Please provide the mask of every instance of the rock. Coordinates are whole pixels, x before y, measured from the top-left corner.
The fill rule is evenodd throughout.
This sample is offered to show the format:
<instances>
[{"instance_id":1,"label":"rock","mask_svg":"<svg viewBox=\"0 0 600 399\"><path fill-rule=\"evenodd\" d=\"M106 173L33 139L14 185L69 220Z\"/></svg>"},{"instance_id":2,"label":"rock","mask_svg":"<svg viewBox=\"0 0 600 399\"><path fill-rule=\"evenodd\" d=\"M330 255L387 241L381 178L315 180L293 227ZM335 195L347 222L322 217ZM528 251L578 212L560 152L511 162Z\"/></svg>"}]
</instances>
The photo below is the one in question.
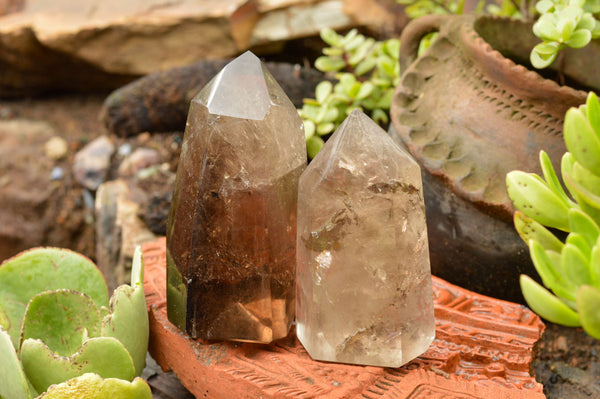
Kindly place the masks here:
<instances>
[{"instance_id":1,"label":"rock","mask_svg":"<svg viewBox=\"0 0 600 399\"><path fill-rule=\"evenodd\" d=\"M70 0L24 0L20 11L0 17L0 69L4 71L0 78L0 98L35 94L50 90L82 90L116 88L135 77L170 68L190 64L203 59L231 57L251 47L267 47L273 43L317 34L322 27L329 26L335 29L345 29L355 24L343 11L343 0L329 0L309 1L304 0L266 1L226 0L217 2L189 0L168 1L164 0L151 0L143 2L135 0L80 0L75 4Z\"/></svg>"},{"instance_id":2,"label":"rock","mask_svg":"<svg viewBox=\"0 0 600 399\"><path fill-rule=\"evenodd\" d=\"M157 150L147 148L137 148L134 152L129 155L123 160L118 169L118 175L121 177L130 177L136 175L141 170L156 164L160 162L160 156Z\"/></svg>"},{"instance_id":3,"label":"rock","mask_svg":"<svg viewBox=\"0 0 600 399\"><path fill-rule=\"evenodd\" d=\"M389 135L360 110L354 110L331 137L300 178L298 200L297 281L296 315L297 337L314 360L388 367L399 367L425 352L434 339L435 331L425 209L420 168L410 155L395 144Z\"/></svg>"},{"instance_id":4,"label":"rock","mask_svg":"<svg viewBox=\"0 0 600 399\"><path fill-rule=\"evenodd\" d=\"M305 142L301 119L293 105L271 75L253 53L246 52L231 62L192 99L178 169L167 235L169 250L169 318L194 338L235 340L249 342L267 343L287 336L293 320L295 252L295 229L298 178L306 164Z\"/></svg>"},{"instance_id":5,"label":"rock","mask_svg":"<svg viewBox=\"0 0 600 399\"><path fill-rule=\"evenodd\" d=\"M150 232L138 216L139 204L144 201L145 193L133 182L120 179L101 184L98 188L95 205L96 227L96 251L97 265L104 275L110 291L122 284L127 284L130 280L131 265L135 246L154 240L156 236Z\"/></svg>"},{"instance_id":6,"label":"rock","mask_svg":"<svg viewBox=\"0 0 600 399\"><path fill-rule=\"evenodd\" d=\"M68 145L66 141L62 138L58 136L54 136L48 140L45 144L45 150L46 156L53 160L59 160L66 156L68 149Z\"/></svg>"},{"instance_id":7,"label":"rock","mask_svg":"<svg viewBox=\"0 0 600 399\"><path fill-rule=\"evenodd\" d=\"M399 4L398 0L344 0L344 12L360 25L365 27L374 35L388 37L398 36L404 27L410 20L404 12L404 5Z\"/></svg>"},{"instance_id":8,"label":"rock","mask_svg":"<svg viewBox=\"0 0 600 399\"><path fill-rule=\"evenodd\" d=\"M73 166L73 170L74 176L78 183L90 190L95 191L98 187L106 178L110 165L111 158L115 150L115 146L107 136L101 136L89 143L75 155Z\"/></svg>"},{"instance_id":9,"label":"rock","mask_svg":"<svg viewBox=\"0 0 600 399\"><path fill-rule=\"evenodd\" d=\"M103 107L102 118L109 131L121 136L128 136L144 132L183 131L191 99L227 64L228 60L208 60L188 66L155 73L139 79L109 95ZM297 108L301 108L303 98L314 98L314 88L321 81L326 79L323 73L317 70L303 68L296 65L272 62L265 65Z\"/></svg>"}]
</instances>

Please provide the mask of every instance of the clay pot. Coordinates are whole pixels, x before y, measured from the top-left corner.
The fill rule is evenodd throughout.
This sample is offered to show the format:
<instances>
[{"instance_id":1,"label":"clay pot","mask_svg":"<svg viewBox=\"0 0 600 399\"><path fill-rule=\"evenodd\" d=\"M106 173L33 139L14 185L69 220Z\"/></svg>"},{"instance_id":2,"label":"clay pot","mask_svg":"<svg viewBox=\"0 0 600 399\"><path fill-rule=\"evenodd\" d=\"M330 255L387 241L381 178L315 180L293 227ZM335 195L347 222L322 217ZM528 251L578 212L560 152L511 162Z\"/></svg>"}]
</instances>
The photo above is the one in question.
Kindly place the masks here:
<instances>
[{"instance_id":1,"label":"clay pot","mask_svg":"<svg viewBox=\"0 0 600 399\"><path fill-rule=\"evenodd\" d=\"M506 192L505 174L513 169L540 173L539 152L542 148L549 154L557 171L565 148L562 136L563 117L567 109L585 102L586 92L557 84L518 63L528 63L529 52L539 40L531 32L531 25L523 22L487 16L440 16L432 15L412 21L402 33L400 60L402 77L393 99L391 112L393 125L399 139L422 165L427 212L432 272L438 276L477 292L513 301L522 301L518 280L519 273L538 276L531 264L527 248L515 232L512 222L513 208ZM569 78L581 86L600 87L600 75L583 70L583 65L600 65L600 45L594 43L584 49L565 52L564 69ZM426 33L438 31L439 36L422 56L417 57L417 48L420 40Z\"/></svg>"}]
</instances>

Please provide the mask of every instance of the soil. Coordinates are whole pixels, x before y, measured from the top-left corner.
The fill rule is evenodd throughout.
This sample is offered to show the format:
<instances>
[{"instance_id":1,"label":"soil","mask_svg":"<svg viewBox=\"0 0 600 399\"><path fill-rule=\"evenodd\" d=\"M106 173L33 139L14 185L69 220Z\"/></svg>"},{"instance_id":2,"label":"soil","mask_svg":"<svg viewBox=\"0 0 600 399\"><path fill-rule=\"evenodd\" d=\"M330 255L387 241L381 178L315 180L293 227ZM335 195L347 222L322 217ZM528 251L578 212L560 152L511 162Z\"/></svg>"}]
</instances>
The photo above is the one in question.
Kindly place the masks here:
<instances>
[{"instance_id":1,"label":"soil","mask_svg":"<svg viewBox=\"0 0 600 399\"><path fill-rule=\"evenodd\" d=\"M70 163L77 150L94 138L107 133L99 118L100 109L107 93L85 95L64 95L52 97L6 101L0 100L0 120L23 119L49 122L69 144L67 158L59 164L64 168L65 176L61 181L60 195L51 196L46 206L56 210L56 217L62 216L65 229L78 232L76 238L71 234L62 235L64 241L51 244L77 250L94 259L94 228L89 209L84 206L69 208L68 219L60 211L71 203L81 203L83 190L72 177ZM544 384L544 391L549 399L567 398L571 399L600 397L600 341L595 340L578 328L569 328L547 323L546 332L537 347L537 354L533 367L538 380ZM143 134L129 138L111 137L117 148L126 142L134 149L140 146L148 146L160 150L162 159L167 161L170 170L175 172L181 141L181 133ZM145 374L157 398L187 397L174 375L155 368ZM164 206L170 196L158 180L144 188L148 191L155 194L149 208L154 210L146 214L150 226L157 234L164 230ZM10 181L27 178L22 174L9 176ZM0 212L19 212L19 209L1 210ZM76 221L77 226L69 225L68 220ZM34 245L47 245L49 242L39 242ZM43 162L39 159L32 158L31 162Z\"/></svg>"}]
</instances>

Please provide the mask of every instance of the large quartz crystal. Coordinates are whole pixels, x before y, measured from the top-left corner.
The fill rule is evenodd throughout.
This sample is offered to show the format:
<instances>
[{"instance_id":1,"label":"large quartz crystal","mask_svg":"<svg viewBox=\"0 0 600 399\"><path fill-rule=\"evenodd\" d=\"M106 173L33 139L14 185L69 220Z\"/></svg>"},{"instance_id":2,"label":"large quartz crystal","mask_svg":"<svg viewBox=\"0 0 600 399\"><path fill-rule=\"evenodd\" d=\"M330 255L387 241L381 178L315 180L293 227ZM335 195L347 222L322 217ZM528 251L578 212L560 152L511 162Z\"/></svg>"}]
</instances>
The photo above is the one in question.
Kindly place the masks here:
<instances>
[{"instance_id":1,"label":"large quartz crystal","mask_svg":"<svg viewBox=\"0 0 600 399\"><path fill-rule=\"evenodd\" d=\"M297 276L296 312L298 337L310 355L317 360L390 367L398 367L423 353L434 339L435 327L425 214L420 169L414 160L403 150L376 124L360 111L354 110L320 151L300 178L298 207Z\"/></svg>"},{"instance_id":2,"label":"large quartz crystal","mask_svg":"<svg viewBox=\"0 0 600 399\"><path fill-rule=\"evenodd\" d=\"M293 105L270 74L252 53L246 52L227 65L191 102L177 176L167 233L167 304L169 320L195 338L235 340L267 343L287 335L294 316L294 297L297 198L298 179L307 164L302 122Z\"/></svg>"}]
</instances>

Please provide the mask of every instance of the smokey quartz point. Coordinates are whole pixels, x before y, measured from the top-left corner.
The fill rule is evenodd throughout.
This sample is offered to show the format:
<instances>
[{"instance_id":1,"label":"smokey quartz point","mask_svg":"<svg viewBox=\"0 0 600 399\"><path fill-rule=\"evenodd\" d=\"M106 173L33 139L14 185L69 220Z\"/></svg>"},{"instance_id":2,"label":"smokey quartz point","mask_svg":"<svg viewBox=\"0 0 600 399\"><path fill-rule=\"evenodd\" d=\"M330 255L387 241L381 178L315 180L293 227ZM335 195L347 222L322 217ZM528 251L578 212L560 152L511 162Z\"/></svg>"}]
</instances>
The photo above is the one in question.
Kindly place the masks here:
<instances>
[{"instance_id":1,"label":"smokey quartz point","mask_svg":"<svg viewBox=\"0 0 600 399\"><path fill-rule=\"evenodd\" d=\"M297 275L296 312L298 337L312 358L317 360L388 367L398 367L423 353L434 339L435 327L425 214L420 169L414 160L403 150L376 124L362 112L355 110L347 118L325 145L300 178L298 208Z\"/></svg>"},{"instance_id":2,"label":"smokey quartz point","mask_svg":"<svg viewBox=\"0 0 600 399\"><path fill-rule=\"evenodd\" d=\"M266 343L287 336L294 316L294 297L297 199L298 180L307 163L302 123L292 103L255 55L247 51L227 65L191 102L177 175L167 233L167 307L169 320L195 338L232 340Z\"/></svg>"}]
</instances>

